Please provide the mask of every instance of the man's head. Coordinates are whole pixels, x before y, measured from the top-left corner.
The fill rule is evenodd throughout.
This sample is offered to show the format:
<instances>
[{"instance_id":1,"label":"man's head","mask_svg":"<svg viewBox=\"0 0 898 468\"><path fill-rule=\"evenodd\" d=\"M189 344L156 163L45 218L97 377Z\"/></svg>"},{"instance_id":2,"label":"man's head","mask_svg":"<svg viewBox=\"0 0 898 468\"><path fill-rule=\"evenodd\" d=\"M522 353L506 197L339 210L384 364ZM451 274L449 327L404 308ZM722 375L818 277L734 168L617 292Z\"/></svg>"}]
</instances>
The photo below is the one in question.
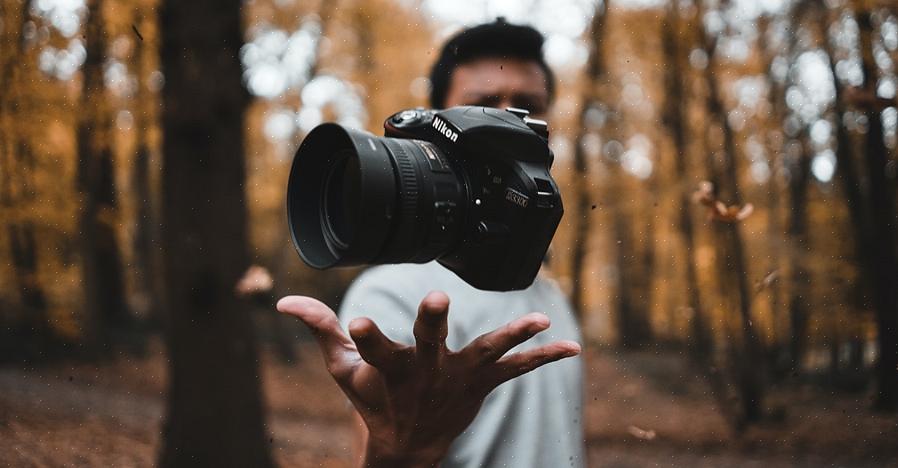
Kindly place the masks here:
<instances>
[{"instance_id":1,"label":"man's head","mask_svg":"<svg viewBox=\"0 0 898 468\"><path fill-rule=\"evenodd\" d=\"M514 107L528 109L535 118L544 117L554 96L554 77L542 54L543 35L531 27L510 24L499 18L496 22L484 24L467 29L452 37L445 45L431 71L431 84L430 105L435 108L443 108L461 105L476 105L501 108Z\"/></svg>"}]
</instances>

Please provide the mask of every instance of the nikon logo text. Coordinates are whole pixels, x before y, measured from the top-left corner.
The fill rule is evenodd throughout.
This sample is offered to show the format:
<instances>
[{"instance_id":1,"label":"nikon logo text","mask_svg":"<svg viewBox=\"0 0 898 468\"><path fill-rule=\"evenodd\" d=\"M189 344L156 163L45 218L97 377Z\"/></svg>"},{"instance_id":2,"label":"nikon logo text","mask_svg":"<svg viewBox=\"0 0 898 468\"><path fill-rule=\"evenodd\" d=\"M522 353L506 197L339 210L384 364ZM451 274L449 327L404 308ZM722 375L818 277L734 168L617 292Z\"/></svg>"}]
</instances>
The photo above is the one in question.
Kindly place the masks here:
<instances>
[{"instance_id":1,"label":"nikon logo text","mask_svg":"<svg viewBox=\"0 0 898 468\"><path fill-rule=\"evenodd\" d=\"M432 126L440 133L453 142L456 142L459 134L454 131L444 122L438 118L435 117L432 122Z\"/></svg>"}]
</instances>

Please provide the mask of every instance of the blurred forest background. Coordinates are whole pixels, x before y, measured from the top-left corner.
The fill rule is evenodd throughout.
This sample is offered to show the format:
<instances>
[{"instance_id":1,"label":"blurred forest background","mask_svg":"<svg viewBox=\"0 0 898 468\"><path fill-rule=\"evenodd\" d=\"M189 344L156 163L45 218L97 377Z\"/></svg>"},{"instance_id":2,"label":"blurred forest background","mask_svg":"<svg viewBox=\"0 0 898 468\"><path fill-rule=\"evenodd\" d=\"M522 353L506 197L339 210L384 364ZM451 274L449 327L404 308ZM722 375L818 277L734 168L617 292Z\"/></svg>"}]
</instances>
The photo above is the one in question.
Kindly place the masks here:
<instances>
[{"instance_id":1,"label":"blurred forest background","mask_svg":"<svg viewBox=\"0 0 898 468\"><path fill-rule=\"evenodd\" d=\"M531 24L546 34L545 52L559 79L559 92L550 121L557 177L567 210L552 248L552 273L576 306L587 343L584 421L591 466L771 466L882 466L898 463L898 106L898 3L890 0L583 0L523 1L353 0L1 0L0 21L0 461L14 465L222 465L349 466L350 414L301 326L273 312L274 298L290 293L313 295L336 307L357 270L314 271L304 266L289 244L283 206L289 163L303 135L320 122L334 121L380 134L383 118L402 108L427 105L427 74L442 41L460 28L496 18Z\"/></svg>"}]
</instances>

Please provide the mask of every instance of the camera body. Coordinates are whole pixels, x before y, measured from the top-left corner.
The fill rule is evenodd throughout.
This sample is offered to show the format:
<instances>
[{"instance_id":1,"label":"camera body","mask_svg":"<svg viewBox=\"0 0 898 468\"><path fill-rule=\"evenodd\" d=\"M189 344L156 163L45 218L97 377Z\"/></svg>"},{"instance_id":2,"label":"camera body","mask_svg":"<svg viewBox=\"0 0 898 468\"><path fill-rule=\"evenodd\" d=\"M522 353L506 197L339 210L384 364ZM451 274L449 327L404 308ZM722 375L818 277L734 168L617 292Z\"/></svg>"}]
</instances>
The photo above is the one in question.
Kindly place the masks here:
<instances>
[{"instance_id":1,"label":"camera body","mask_svg":"<svg viewBox=\"0 0 898 468\"><path fill-rule=\"evenodd\" d=\"M435 259L477 289L500 291L525 289L534 281L563 213L562 197L550 172L554 157L548 146L547 123L529 118L526 110L463 106L441 110L409 109L397 113L386 120L384 138L326 123L312 130L296 153L288 185L288 215L293 241L305 263L317 268L366 264L424 263Z\"/></svg>"},{"instance_id":2,"label":"camera body","mask_svg":"<svg viewBox=\"0 0 898 468\"><path fill-rule=\"evenodd\" d=\"M476 288L490 290L514 290L526 288L533 282L563 214L563 206L558 188L550 174L554 156L548 146L548 128L545 122L528 118L528 111L517 109L500 110L486 107L464 106L440 111L417 109L398 112L384 122L385 136L429 141L441 149L447 160L433 163L438 166L454 166L466 186L465 201L468 205L464 217L458 219L462 228L460 243L437 260ZM440 211L440 216L461 216L463 211L449 205ZM428 158L438 159L440 154L428 154Z\"/></svg>"}]
</instances>

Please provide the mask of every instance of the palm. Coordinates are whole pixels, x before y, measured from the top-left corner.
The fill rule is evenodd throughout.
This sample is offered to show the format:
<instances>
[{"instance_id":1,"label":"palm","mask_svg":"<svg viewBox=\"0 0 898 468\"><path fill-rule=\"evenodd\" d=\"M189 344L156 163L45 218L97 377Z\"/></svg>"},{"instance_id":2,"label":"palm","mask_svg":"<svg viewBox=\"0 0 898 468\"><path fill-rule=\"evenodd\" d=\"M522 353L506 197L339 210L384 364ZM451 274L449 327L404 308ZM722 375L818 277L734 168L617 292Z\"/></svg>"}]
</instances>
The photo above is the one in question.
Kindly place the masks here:
<instances>
[{"instance_id":1,"label":"palm","mask_svg":"<svg viewBox=\"0 0 898 468\"><path fill-rule=\"evenodd\" d=\"M575 355L579 352L579 344L566 341L556 342L527 351L506 356L507 351L549 327L548 318L541 314L529 314L478 338L456 353L446 349L448 297L441 293L431 293L422 301L414 327L415 346L402 345L387 338L369 318L358 318L349 323L349 337L342 330L333 311L317 300L295 296L282 299L278 305L279 310L296 316L308 326L317 338L329 371L360 414L369 430L369 442L385 453L412 454L421 451L444 453L453 439L471 423L487 394L500 384L555 360Z\"/></svg>"}]
</instances>

